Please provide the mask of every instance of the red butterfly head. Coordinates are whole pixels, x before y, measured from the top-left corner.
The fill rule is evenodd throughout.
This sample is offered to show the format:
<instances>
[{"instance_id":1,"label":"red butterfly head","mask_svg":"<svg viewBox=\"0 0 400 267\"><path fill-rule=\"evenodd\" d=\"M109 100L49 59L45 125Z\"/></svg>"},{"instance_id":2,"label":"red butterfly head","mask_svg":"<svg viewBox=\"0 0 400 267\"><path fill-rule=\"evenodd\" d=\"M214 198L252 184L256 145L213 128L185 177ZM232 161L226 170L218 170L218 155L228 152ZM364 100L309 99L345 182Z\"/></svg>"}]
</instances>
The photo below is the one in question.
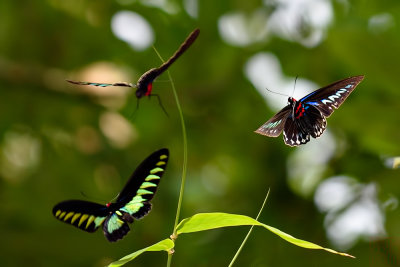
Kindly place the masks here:
<instances>
[{"instance_id":1,"label":"red butterfly head","mask_svg":"<svg viewBox=\"0 0 400 267\"><path fill-rule=\"evenodd\" d=\"M288 104L292 106L293 104L297 102L293 97L289 97L288 100Z\"/></svg>"}]
</instances>

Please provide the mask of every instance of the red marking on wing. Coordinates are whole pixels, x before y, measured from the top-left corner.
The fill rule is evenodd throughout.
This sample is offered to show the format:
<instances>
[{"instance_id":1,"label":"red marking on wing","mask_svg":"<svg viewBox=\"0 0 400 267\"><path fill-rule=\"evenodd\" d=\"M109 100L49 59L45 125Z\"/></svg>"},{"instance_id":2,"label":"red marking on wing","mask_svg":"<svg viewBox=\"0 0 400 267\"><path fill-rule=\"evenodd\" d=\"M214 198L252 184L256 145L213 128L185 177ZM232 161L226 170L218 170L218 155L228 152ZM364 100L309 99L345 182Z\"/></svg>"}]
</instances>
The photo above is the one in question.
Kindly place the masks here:
<instances>
[{"instance_id":1,"label":"red marking on wing","mask_svg":"<svg viewBox=\"0 0 400 267\"><path fill-rule=\"evenodd\" d=\"M299 104L295 112L296 114L300 111L299 110L302 106L302 105L299 101Z\"/></svg>"},{"instance_id":2,"label":"red marking on wing","mask_svg":"<svg viewBox=\"0 0 400 267\"><path fill-rule=\"evenodd\" d=\"M147 96L151 95L152 87L152 83L149 83L147 87L147 92L146 90L145 96Z\"/></svg>"},{"instance_id":3,"label":"red marking on wing","mask_svg":"<svg viewBox=\"0 0 400 267\"><path fill-rule=\"evenodd\" d=\"M298 119L303 116L303 115L305 111L305 110L303 107L299 114L296 118L297 119ZM297 109L296 114L298 110L299 109Z\"/></svg>"},{"instance_id":4,"label":"red marking on wing","mask_svg":"<svg viewBox=\"0 0 400 267\"><path fill-rule=\"evenodd\" d=\"M111 203L112 202L108 203L107 202L106 207L110 207Z\"/></svg>"}]
</instances>

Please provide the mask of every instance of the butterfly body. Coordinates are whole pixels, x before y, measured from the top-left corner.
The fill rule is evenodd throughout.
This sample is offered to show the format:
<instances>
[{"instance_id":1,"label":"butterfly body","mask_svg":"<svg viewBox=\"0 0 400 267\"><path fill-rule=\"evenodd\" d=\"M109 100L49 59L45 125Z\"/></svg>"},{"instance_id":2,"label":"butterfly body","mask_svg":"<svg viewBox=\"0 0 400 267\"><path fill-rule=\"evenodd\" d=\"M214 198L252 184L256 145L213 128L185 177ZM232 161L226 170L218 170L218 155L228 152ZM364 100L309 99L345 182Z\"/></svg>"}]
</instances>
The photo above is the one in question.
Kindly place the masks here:
<instances>
[{"instance_id":1,"label":"butterfly body","mask_svg":"<svg viewBox=\"0 0 400 267\"><path fill-rule=\"evenodd\" d=\"M154 80L161 74L158 68L152 68L143 74L139 79L136 85L136 90L135 94L138 99L142 98L144 96L149 96L149 98L152 94L152 85Z\"/></svg>"},{"instance_id":2,"label":"butterfly body","mask_svg":"<svg viewBox=\"0 0 400 267\"><path fill-rule=\"evenodd\" d=\"M53 211L53 215L59 220L72 225L87 232L95 232L98 228L102 226L103 232L108 241L113 242L123 238L130 231L129 224L133 223L135 219L140 219L150 212L152 206L150 202L156 191L159 182L167 164L169 155L168 149L162 149L155 152L142 162L142 163L135 171L125 186L120 193L116 201L103 205L93 202L78 200L69 200L61 202L54 206Z\"/></svg>"},{"instance_id":3,"label":"butterfly body","mask_svg":"<svg viewBox=\"0 0 400 267\"><path fill-rule=\"evenodd\" d=\"M274 116L255 131L256 133L271 137L278 137L283 130L283 135L285 144L291 146L298 146L306 143L310 141L310 136L316 138L322 135L327 126L326 118L330 116L345 100L348 96L364 78L364 76L356 76L341 80L319 89L307 95L298 101L291 97L288 98L288 105L285 107Z\"/></svg>"}]
</instances>

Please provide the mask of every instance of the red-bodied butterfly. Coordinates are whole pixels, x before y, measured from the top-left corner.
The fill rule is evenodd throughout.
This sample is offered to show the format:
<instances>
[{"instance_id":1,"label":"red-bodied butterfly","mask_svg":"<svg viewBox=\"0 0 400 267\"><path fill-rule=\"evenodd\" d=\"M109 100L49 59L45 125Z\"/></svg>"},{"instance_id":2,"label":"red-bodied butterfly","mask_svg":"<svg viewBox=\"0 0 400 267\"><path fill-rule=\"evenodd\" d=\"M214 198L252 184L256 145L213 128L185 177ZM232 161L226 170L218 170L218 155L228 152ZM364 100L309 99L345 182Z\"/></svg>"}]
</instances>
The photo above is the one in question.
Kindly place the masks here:
<instances>
[{"instance_id":1,"label":"red-bodied butterfly","mask_svg":"<svg viewBox=\"0 0 400 267\"><path fill-rule=\"evenodd\" d=\"M278 137L282 131L285 144L289 146L298 146L306 143L310 141L310 136L316 138L322 135L326 127L326 118L330 116L346 99L349 95L364 78L364 75L360 75L341 80L319 89L305 96L298 101L291 97L288 98L288 105L280 111L255 131L256 133L271 137Z\"/></svg>"},{"instance_id":2,"label":"red-bodied butterfly","mask_svg":"<svg viewBox=\"0 0 400 267\"><path fill-rule=\"evenodd\" d=\"M136 84L129 83L125 82L119 82L110 84L106 83L86 82L67 80L69 82L73 84L84 85L88 85L102 87L117 86L137 88L135 94L138 100L144 96L156 96L162 109L167 114L161 102L159 95L152 93L152 84L154 80L164 72L190 47L197 38L200 32L200 29L195 29L186 39L172 56L158 68L153 68L145 72L138 80Z\"/></svg>"}]
</instances>

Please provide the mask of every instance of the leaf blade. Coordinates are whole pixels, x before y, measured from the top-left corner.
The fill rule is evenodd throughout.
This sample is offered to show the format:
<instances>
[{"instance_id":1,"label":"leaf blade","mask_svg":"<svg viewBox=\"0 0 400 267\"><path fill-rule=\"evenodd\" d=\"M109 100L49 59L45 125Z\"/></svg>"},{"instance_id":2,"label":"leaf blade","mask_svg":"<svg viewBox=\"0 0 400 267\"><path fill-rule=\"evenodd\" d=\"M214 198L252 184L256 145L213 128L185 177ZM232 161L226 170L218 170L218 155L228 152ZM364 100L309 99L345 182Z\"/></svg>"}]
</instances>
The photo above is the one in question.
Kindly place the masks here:
<instances>
[{"instance_id":1,"label":"leaf blade","mask_svg":"<svg viewBox=\"0 0 400 267\"><path fill-rule=\"evenodd\" d=\"M215 229L224 227L237 226L252 225L264 227L266 229L277 235L283 239L297 246L309 249L319 249L343 256L354 258L355 257L351 255L346 253L336 251L332 249L326 248L310 242L300 239L294 237L274 227L261 223L250 217L242 215L223 213L202 213L196 214L191 217L185 219L181 221L178 225L177 230L177 235L182 234Z\"/></svg>"},{"instance_id":2,"label":"leaf blade","mask_svg":"<svg viewBox=\"0 0 400 267\"><path fill-rule=\"evenodd\" d=\"M134 259L140 255L145 252L156 251L167 251L167 252L174 247L174 242L170 239L165 239L161 241L148 247L142 249L127 255L117 261L113 262L108 265L110 267L116 267L121 266Z\"/></svg>"}]
</instances>

